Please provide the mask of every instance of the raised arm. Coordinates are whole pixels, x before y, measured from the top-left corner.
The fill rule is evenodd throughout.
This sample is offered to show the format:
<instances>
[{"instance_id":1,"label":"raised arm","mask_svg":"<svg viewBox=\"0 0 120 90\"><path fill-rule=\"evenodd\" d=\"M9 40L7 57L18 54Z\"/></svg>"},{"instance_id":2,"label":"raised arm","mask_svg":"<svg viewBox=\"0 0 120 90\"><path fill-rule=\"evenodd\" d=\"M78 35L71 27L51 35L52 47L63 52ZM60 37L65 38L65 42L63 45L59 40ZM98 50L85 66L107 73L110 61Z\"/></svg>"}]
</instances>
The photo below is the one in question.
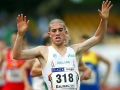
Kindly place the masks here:
<instances>
[{"instance_id":1,"label":"raised arm","mask_svg":"<svg viewBox=\"0 0 120 90\"><path fill-rule=\"evenodd\" d=\"M72 48L76 51L82 52L81 53L95 45L101 42L103 39L107 30L107 20L109 16L109 12L113 5L111 5L111 1L105 0L107 1L103 1L102 3L102 7L101 10L98 9L99 14L101 18L100 23L98 27L96 32L95 32L94 36L82 43L72 45Z\"/></svg>"},{"instance_id":2,"label":"raised arm","mask_svg":"<svg viewBox=\"0 0 120 90\"><path fill-rule=\"evenodd\" d=\"M12 54L14 59L31 59L36 57L40 55L40 54L39 50L43 47L39 47L41 46L28 50L22 50L22 43L24 35L28 28L29 23L29 19L27 22L26 17L25 15L24 17L22 13L20 16L19 14L16 20L17 22L17 27L18 31L17 36L13 49L13 53Z\"/></svg>"}]
</instances>

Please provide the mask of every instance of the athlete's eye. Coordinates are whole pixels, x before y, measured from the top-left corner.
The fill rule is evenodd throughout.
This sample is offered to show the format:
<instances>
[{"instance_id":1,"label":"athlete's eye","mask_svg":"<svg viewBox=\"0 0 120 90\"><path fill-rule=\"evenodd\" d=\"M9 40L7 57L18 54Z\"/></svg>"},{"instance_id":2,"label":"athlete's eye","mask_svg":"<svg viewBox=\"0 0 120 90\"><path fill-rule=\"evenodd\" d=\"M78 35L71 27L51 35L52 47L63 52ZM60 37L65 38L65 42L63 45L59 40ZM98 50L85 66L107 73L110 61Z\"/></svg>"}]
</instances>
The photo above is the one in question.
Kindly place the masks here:
<instances>
[{"instance_id":1,"label":"athlete's eye","mask_svg":"<svg viewBox=\"0 0 120 90\"><path fill-rule=\"evenodd\" d=\"M59 28L59 31L62 32L63 30L63 28Z\"/></svg>"},{"instance_id":2,"label":"athlete's eye","mask_svg":"<svg viewBox=\"0 0 120 90\"><path fill-rule=\"evenodd\" d=\"M56 32L56 29L52 29L52 32Z\"/></svg>"}]
</instances>

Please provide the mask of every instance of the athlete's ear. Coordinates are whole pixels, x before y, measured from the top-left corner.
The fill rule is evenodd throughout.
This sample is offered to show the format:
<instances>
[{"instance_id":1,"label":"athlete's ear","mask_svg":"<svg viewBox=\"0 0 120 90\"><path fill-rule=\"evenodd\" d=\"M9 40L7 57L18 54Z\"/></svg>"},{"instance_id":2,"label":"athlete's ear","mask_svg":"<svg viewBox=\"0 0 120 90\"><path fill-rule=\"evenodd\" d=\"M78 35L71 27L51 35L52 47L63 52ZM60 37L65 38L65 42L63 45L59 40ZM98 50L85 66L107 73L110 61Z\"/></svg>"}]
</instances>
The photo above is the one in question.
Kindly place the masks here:
<instances>
[{"instance_id":1,"label":"athlete's ear","mask_svg":"<svg viewBox=\"0 0 120 90\"><path fill-rule=\"evenodd\" d=\"M66 36L68 33L68 31L66 29L65 32Z\"/></svg>"},{"instance_id":2,"label":"athlete's ear","mask_svg":"<svg viewBox=\"0 0 120 90\"><path fill-rule=\"evenodd\" d=\"M50 32L49 31L48 34L50 38L51 36Z\"/></svg>"}]
</instances>

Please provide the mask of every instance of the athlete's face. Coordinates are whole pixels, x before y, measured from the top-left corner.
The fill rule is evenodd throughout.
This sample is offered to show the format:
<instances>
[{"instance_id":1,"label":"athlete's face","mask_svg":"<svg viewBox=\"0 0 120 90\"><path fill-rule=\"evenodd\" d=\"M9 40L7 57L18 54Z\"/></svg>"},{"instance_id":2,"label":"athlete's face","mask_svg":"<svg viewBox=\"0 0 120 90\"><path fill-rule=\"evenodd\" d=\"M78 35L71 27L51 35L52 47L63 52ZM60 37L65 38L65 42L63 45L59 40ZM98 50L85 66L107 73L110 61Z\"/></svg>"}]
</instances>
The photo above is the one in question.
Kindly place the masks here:
<instances>
[{"instance_id":1,"label":"athlete's face","mask_svg":"<svg viewBox=\"0 0 120 90\"><path fill-rule=\"evenodd\" d=\"M52 42L56 44L56 45L60 45L64 44L64 41L67 33L66 29L65 31L62 23L53 23L55 24L51 24L50 27L50 31L48 33L51 38Z\"/></svg>"}]
</instances>

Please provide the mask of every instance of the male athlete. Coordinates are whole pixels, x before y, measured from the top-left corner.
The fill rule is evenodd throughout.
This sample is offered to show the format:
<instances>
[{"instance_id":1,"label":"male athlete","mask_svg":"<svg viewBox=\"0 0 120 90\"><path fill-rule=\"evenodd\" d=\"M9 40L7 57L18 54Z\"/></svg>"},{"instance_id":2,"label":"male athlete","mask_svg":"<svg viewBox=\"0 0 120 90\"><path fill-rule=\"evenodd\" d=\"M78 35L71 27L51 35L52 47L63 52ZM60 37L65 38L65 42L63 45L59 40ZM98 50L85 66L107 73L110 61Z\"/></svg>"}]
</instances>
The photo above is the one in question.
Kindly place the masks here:
<instances>
[{"instance_id":1,"label":"male athlete","mask_svg":"<svg viewBox=\"0 0 120 90\"><path fill-rule=\"evenodd\" d=\"M89 75L90 77L91 71L87 66L86 68L86 66L81 60L81 56L78 61L79 61L78 64L79 62L79 67L78 65L80 73L82 71L84 73L81 77L80 79L82 80L80 81L85 80L86 80L90 78ZM31 71L31 75L32 77L41 76L42 74L42 68L40 62L36 61L33 66ZM51 37L47 37L42 41L45 41L46 44L43 45L50 46L51 43L50 38ZM64 44L65 46L69 46L68 45L70 38L69 34L67 34L65 39ZM68 31L68 28L65 29Z\"/></svg>"},{"instance_id":2,"label":"male athlete","mask_svg":"<svg viewBox=\"0 0 120 90\"><path fill-rule=\"evenodd\" d=\"M82 70L83 74L82 74L80 79L82 80L80 81L85 80L86 80L90 78L91 73L91 69L86 66L80 59L79 62L79 69L80 73ZM33 66L31 72L31 76L35 77L43 75L42 74L42 70L43 66L42 68L40 62L36 61ZM69 41L70 37L69 34L67 34L65 39L64 44L66 46L68 46ZM43 45L49 46L50 44L50 37L47 37L43 40L47 43L45 44ZM44 83L45 85L46 90L48 90L46 83ZM36 86L38 83L37 81ZM81 58L82 57L78 58L81 59ZM66 30L68 30L67 28ZM40 85L39 86L40 88Z\"/></svg>"},{"instance_id":3,"label":"male athlete","mask_svg":"<svg viewBox=\"0 0 120 90\"><path fill-rule=\"evenodd\" d=\"M67 32L65 29L66 29L66 25L65 24L62 20L58 19L55 19L50 22L49 27L49 31L48 33L51 39L52 43L52 45L50 46L38 46L32 49L26 50L22 50L22 45L21 43L23 39L23 37L27 29L29 24L29 19L27 22L26 20L26 16L23 16L23 14L17 16L17 24L18 32L16 41L14 45L13 52L13 58L16 59L26 59L38 58L38 59L43 67L42 72L43 78L45 82L46 82L49 89L50 90L77 90L79 89L80 81L79 73L78 69L78 65L77 61L78 55L82 54L84 51L101 42L103 39L107 29L107 20L109 16L109 12L112 7L111 2L107 0L102 2L102 10L98 10L101 18L101 20L97 30L94 35L94 36L82 43L74 44L69 47L64 46L64 42ZM42 56L43 60L40 59Z\"/></svg>"}]
</instances>

